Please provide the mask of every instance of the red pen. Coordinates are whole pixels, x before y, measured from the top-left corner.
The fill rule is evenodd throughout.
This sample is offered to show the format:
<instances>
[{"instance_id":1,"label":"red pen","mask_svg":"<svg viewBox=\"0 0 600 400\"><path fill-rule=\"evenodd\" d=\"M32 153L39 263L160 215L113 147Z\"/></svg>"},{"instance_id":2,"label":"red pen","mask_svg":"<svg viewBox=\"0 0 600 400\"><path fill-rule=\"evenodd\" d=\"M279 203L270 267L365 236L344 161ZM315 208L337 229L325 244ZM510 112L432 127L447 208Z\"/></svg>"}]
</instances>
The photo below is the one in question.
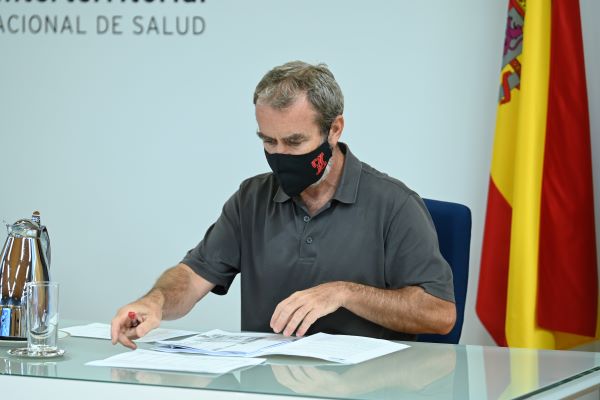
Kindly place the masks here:
<instances>
[{"instance_id":1,"label":"red pen","mask_svg":"<svg viewBox=\"0 0 600 400\"><path fill-rule=\"evenodd\" d=\"M128 311L128 316L131 321L131 327L136 327L139 325L139 321L138 323L136 312L132 311Z\"/></svg>"}]
</instances>

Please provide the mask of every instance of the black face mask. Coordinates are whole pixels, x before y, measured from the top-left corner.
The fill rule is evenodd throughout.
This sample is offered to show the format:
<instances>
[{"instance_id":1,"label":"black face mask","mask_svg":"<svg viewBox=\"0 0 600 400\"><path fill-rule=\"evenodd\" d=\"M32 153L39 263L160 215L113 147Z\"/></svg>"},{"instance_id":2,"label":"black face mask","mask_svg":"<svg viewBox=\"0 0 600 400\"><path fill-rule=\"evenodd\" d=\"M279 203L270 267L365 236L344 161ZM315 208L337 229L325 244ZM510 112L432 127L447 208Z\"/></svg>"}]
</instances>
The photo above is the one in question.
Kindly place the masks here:
<instances>
[{"instance_id":1,"label":"black face mask","mask_svg":"<svg viewBox=\"0 0 600 400\"><path fill-rule=\"evenodd\" d=\"M309 186L317 181L322 177L326 167L332 155L332 150L328 142L326 141L313 151L302 155L293 155L277 153L270 154L265 151L266 158L277 180L285 193L292 197L297 196Z\"/></svg>"}]
</instances>

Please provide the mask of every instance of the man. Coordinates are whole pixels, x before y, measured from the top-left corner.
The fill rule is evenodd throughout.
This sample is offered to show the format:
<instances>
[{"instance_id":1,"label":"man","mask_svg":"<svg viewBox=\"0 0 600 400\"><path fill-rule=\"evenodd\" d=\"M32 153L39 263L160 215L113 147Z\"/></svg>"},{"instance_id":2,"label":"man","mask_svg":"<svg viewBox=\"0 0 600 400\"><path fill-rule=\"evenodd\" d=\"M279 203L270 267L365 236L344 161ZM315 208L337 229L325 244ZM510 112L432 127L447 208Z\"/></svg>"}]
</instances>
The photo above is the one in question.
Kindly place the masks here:
<instances>
[{"instance_id":1,"label":"man","mask_svg":"<svg viewBox=\"0 0 600 400\"><path fill-rule=\"evenodd\" d=\"M268 331L299 336L318 331L402 340L413 339L416 333L448 333L456 319L451 270L439 252L435 229L422 200L402 183L360 162L340 140L344 126L342 93L332 74L324 64L315 66L296 61L277 67L267 73L256 88L254 99L258 136L262 140L267 160L273 172L247 179L226 203L217 222L210 227L202 241L176 266L166 271L147 295L119 310L112 322L112 341L135 349L133 341L159 326L161 320L182 317L209 292L225 294L237 273L241 273L242 331Z\"/></svg>"}]
</instances>

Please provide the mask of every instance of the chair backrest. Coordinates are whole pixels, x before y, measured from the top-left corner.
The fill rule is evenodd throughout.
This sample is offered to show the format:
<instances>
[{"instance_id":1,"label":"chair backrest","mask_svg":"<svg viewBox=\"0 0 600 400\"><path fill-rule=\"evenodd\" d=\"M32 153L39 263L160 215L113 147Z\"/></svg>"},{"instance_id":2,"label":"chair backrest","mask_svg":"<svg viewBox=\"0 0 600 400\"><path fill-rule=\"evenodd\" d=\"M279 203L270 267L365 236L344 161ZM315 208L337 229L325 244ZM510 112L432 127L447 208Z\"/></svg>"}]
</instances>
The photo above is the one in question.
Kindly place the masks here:
<instances>
[{"instance_id":1,"label":"chair backrest","mask_svg":"<svg viewBox=\"0 0 600 400\"><path fill-rule=\"evenodd\" d=\"M424 199L433 221L436 229L441 253L452 269L457 313L456 323L451 332L445 335L427 334L418 335L418 340L423 342L458 343L461 336L464 314L468 281L471 229L471 212L469 208L461 204L436 200Z\"/></svg>"}]
</instances>

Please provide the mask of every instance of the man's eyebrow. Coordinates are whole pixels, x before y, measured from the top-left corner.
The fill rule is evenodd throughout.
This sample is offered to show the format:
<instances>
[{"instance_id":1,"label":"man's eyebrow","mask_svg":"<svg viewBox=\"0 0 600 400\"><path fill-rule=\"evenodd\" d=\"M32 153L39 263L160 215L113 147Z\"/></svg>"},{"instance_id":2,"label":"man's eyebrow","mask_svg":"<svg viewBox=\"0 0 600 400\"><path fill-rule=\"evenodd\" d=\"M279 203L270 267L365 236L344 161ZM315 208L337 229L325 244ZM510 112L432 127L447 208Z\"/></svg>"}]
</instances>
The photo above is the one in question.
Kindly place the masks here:
<instances>
[{"instance_id":1,"label":"man's eyebrow","mask_svg":"<svg viewBox=\"0 0 600 400\"><path fill-rule=\"evenodd\" d=\"M306 139L306 135L305 135L301 133L295 133L283 138L284 141L289 142L297 142Z\"/></svg>"},{"instance_id":2,"label":"man's eyebrow","mask_svg":"<svg viewBox=\"0 0 600 400\"><path fill-rule=\"evenodd\" d=\"M301 141L306 139L307 137L305 134L301 133L294 133L281 139L286 142L296 142ZM274 140L273 138L264 134L260 131L255 132L259 138L263 140L268 139Z\"/></svg>"},{"instance_id":3,"label":"man's eyebrow","mask_svg":"<svg viewBox=\"0 0 600 400\"><path fill-rule=\"evenodd\" d=\"M265 139L271 139L271 138L263 134L262 132L258 131L256 133L259 138L264 140Z\"/></svg>"}]
</instances>

